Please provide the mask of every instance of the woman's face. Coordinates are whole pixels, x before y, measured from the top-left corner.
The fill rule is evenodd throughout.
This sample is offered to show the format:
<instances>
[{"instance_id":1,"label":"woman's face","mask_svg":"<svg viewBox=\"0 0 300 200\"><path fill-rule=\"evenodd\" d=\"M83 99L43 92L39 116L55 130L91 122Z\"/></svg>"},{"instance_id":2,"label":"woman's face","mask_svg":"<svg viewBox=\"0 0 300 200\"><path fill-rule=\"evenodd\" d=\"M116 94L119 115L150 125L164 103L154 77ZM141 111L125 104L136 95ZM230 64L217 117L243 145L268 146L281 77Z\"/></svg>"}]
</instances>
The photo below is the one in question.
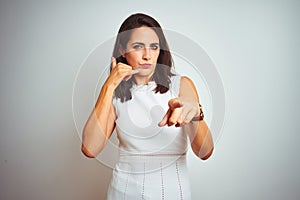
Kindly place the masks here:
<instances>
[{"instance_id":1,"label":"woman's face","mask_svg":"<svg viewBox=\"0 0 300 200\"><path fill-rule=\"evenodd\" d=\"M155 31L149 27L143 26L132 30L131 36L126 46L126 49L123 54L123 57L125 57L129 65L134 69L140 66L140 72L134 75L137 82L138 79L143 80L144 83L149 81L155 70L156 65L160 50L159 45L159 39Z\"/></svg>"}]
</instances>

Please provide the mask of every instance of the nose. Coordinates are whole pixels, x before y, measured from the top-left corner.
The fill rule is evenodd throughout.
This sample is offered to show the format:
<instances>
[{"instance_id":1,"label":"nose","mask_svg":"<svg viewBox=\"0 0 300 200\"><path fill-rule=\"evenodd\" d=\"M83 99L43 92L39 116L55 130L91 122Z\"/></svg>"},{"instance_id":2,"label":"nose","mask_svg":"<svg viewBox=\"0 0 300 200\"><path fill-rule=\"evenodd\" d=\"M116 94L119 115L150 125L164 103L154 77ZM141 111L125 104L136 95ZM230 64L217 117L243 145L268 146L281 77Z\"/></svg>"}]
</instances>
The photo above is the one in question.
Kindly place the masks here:
<instances>
[{"instance_id":1,"label":"nose","mask_svg":"<svg viewBox=\"0 0 300 200\"><path fill-rule=\"evenodd\" d=\"M144 48L143 57L144 60L150 60L151 59L151 55L150 48Z\"/></svg>"}]
</instances>

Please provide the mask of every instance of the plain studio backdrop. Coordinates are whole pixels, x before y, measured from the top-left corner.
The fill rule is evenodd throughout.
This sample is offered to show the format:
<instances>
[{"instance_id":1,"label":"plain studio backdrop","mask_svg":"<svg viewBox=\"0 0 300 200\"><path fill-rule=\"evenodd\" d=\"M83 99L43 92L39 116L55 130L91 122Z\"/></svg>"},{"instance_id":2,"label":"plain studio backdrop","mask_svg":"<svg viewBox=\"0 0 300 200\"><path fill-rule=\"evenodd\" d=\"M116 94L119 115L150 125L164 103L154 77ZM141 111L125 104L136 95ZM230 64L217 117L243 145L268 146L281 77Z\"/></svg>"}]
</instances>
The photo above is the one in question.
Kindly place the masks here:
<instances>
[{"instance_id":1,"label":"plain studio backdrop","mask_svg":"<svg viewBox=\"0 0 300 200\"><path fill-rule=\"evenodd\" d=\"M299 119L299 82L300 18L300 3L296 1L233 1L135 1L12 1L0 1L0 86L1 90L0 119L0 200L30 199L47 200L58 199L65 200L86 199L90 200L105 199L109 181L111 176L111 169L95 159L85 158L80 151L81 141L73 119L72 100L73 86L80 67L93 49L116 34L121 23L129 15L136 12L143 12L156 18L165 29L173 30L190 38L205 50L214 63L223 83L225 96L226 111L224 125L217 142L214 154L209 160L204 162L198 159L189 151L188 164L192 188L193 200L204 199L210 200L225 199L237 200L300 199L300 192ZM99 67L105 67L106 63L99 63ZM90 109L94 105L85 105ZM82 95L83 101L87 98Z\"/></svg>"}]
</instances>

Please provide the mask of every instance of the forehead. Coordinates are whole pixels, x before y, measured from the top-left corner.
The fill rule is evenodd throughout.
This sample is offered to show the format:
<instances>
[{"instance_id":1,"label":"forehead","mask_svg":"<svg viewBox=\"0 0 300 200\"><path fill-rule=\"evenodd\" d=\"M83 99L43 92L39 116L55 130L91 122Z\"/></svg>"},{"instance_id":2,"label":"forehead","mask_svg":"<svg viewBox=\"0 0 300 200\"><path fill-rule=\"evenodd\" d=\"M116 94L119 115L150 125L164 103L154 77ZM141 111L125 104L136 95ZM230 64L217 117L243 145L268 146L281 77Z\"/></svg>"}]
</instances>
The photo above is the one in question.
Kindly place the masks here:
<instances>
[{"instance_id":1,"label":"forehead","mask_svg":"<svg viewBox=\"0 0 300 200\"><path fill-rule=\"evenodd\" d=\"M129 43L135 42L150 43L158 43L159 41L158 35L156 33L152 28L143 26L142 27L136 28L132 30L130 38L128 42Z\"/></svg>"}]
</instances>

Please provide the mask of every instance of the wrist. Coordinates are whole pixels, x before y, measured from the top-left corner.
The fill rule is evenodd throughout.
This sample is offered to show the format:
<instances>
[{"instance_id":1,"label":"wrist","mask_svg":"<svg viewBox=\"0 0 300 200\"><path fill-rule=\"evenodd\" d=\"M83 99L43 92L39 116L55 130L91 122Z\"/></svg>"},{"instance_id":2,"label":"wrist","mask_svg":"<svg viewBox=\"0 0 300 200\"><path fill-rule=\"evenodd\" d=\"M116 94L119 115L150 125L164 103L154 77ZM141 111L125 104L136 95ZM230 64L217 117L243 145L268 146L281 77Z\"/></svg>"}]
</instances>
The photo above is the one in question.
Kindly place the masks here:
<instances>
[{"instance_id":1,"label":"wrist","mask_svg":"<svg viewBox=\"0 0 300 200\"><path fill-rule=\"evenodd\" d=\"M193 118L192 119L191 121L200 121L204 119L204 115L201 104L199 104L199 108L200 112L199 110L200 114L199 114Z\"/></svg>"},{"instance_id":2,"label":"wrist","mask_svg":"<svg viewBox=\"0 0 300 200\"><path fill-rule=\"evenodd\" d=\"M114 92L114 91L117 87L119 85L115 83L108 80L104 83L103 87L104 87L108 90Z\"/></svg>"}]
</instances>

